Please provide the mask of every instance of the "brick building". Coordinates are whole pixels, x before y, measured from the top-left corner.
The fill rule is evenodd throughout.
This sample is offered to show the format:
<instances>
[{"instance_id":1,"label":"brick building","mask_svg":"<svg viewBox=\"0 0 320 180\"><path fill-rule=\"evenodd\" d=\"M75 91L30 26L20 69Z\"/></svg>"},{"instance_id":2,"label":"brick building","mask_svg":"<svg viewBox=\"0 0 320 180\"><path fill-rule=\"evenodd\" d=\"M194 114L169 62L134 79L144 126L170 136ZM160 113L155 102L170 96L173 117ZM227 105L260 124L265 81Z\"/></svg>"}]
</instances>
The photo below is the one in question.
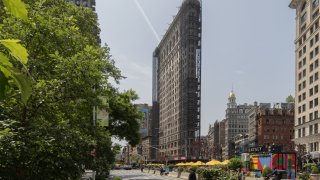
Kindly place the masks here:
<instances>
[{"instance_id":1,"label":"brick building","mask_svg":"<svg viewBox=\"0 0 320 180\"><path fill-rule=\"evenodd\" d=\"M255 119L257 123L256 130L256 136L255 145L267 145L265 146L277 145L281 146L283 152L288 152L293 150L294 144L292 140L294 137L294 107L292 103L291 108L281 108L277 107L269 108L256 108L256 115Z\"/></svg>"}]
</instances>

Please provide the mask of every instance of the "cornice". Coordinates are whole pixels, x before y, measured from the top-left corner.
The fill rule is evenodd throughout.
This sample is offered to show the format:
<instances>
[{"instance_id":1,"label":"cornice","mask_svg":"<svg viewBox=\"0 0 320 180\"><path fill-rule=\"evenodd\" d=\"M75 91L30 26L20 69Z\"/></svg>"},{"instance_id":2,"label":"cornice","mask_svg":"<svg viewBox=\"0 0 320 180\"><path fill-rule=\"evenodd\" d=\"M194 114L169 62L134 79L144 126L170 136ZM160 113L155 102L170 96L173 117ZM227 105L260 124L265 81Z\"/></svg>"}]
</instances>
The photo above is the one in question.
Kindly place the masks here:
<instances>
[{"instance_id":1,"label":"cornice","mask_svg":"<svg viewBox=\"0 0 320 180\"><path fill-rule=\"evenodd\" d=\"M295 9L298 7L299 3L306 1L304 0L292 0L290 4L289 5L290 8Z\"/></svg>"}]
</instances>

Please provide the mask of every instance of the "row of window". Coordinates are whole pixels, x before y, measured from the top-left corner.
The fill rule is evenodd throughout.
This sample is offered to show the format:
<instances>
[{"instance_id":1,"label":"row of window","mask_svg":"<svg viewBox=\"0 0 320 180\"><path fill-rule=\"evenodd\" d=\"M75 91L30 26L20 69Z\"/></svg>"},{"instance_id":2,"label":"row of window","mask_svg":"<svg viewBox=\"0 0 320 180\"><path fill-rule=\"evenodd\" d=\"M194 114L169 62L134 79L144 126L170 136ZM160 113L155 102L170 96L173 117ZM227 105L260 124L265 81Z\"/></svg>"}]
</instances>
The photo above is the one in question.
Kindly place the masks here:
<instances>
[{"instance_id":1,"label":"row of window","mask_svg":"<svg viewBox=\"0 0 320 180\"><path fill-rule=\"evenodd\" d=\"M317 123L313 125L310 125L309 128L309 135L316 134L320 133L318 131L318 123ZM306 135L306 128L304 127L300 129L298 129L298 138L305 137Z\"/></svg>"},{"instance_id":2,"label":"row of window","mask_svg":"<svg viewBox=\"0 0 320 180\"><path fill-rule=\"evenodd\" d=\"M274 135L270 136L268 135L264 135L264 140L272 139L275 140L279 140L277 139L282 140L288 140L292 139L292 138L291 134L290 136L280 136Z\"/></svg>"},{"instance_id":3,"label":"row of window","mask_svg":"<svg viewBox=\"0 0 320 180\"><path fill-rule=\"evenodd\" d=\"M286 119L281 120L277 119L269 120L270 119L265 119L265 124L293 124L293 119L289 119L285 120ZM260 124L260 119L258 122L259 126Z\"/></svg>"},{"instance_id":4,"label":"row of window","mask_svg":"<svg viewBox=\"0 0 320 180\"><path fill-rule=\"evenodd\" d=\"M316 111L309 113L309 121L311 121L318 118L319 116L317 109ZM305 116L301 116L303 117L299 117L298 120L298 125L304 124L306 120Z\"/></svg>"},{"instance_id":5,"label":"row of window","mask_svg":"<svg viewBox=\"0 0 320 180\"><path fill-rule=\"evenodd\" d=\"M313 95L318 93L319 90L318 85L313 86L315 87L309 89L309 97L313 96ZM306 99L306 92L303 93L298 96L298 101L299 103L304 100Z\"/></svg>"},{"instance_id":6,"label":"row of window","mask_svg":"<svg viewBox=\"0 0 320 180\"><path fill-rule=\"evenodd\" d=\"M313 109L311 108L318 106L318 98L314 98L316 99L309 101L309 109ZM298 107L298 114L300 114L306 111L306 106L304 103L303 105ZM313 119L312 117L311 119Z\"/></svg>"},{"instance_id":7,"label":"row of window","mask_svg":"<svg viewBox=\"0 0 320 180\"><path fill-rule=\"evenodd\" d=\"M319 72L317 72L315 73L309 77L309 85L311 85L311 84L319 79ZM306 80L298 84L298 90L299 92L304 89L306 88ZM302 76L303 78L305 75L305 71L303 71ZM300 78L300 73L299 76Z\"/></svg>"}]
</instances>

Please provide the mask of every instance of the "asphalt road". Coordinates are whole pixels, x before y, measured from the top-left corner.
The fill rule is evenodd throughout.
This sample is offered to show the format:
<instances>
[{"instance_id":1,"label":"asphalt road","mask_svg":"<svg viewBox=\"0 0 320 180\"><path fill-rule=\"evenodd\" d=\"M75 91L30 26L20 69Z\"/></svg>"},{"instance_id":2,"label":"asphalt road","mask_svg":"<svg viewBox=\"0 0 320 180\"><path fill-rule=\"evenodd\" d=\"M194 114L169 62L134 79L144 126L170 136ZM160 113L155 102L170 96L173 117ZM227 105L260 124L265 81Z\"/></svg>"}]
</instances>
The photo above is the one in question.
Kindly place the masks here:
<instances>
[{"instance_id":1,"label":"asphalt road","mask_svg":"<svg viewBox=\"0 0 320 180\"><path fill-rule=\"evenodd\" d=\"M160 176L159 171L156 172L156 174L144 172L142 172L139 170L133 169L135 170L111 170L110 174L110 178L112 176L116 176L120 177L124 180L142 180L146 179L151 180L181 180L181 179L173 177L167 176Z\"/></svg>"}]
</instances>

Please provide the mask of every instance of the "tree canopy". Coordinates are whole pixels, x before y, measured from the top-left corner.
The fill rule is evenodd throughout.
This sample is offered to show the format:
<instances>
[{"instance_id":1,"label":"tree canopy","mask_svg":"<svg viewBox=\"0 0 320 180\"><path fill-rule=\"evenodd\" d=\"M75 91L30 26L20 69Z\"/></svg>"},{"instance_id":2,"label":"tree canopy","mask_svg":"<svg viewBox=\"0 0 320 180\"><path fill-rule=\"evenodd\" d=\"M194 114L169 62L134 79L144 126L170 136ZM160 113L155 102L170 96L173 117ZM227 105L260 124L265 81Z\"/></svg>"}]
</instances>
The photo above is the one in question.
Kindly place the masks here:
<instances>
[{"instance_id":1,"label":"tree canopy","mask_svg":"<svg viewBox=\"0 0 320 180\"><path fill-rule=\"evenodd\" d=\"M287 96L286 101L288 103L294 103L295 101L294 97L292 95L288 95L290 96Z\"/></svg>"},{"instance_id":2,"label":"tree canopy","mask_svg":"<svg viewBox=\"0 0 320 180\"><path fill-rule=\"evenodd\" d=\"M20 73L20 77L25 79L30 85L28 97L21 99L22 89L13 77L6 76L6 81L0 78L0 96L3 91L3 83L10 85L5 87L5 94L0 101L0 173L3 178L27 179L78 179L85 169L92 169L101 172L109 169L114 160L115 153L118 149L112 147L111 136L113 135L126 140L132 145L136 145L139 140L138 130L139 126L137 121L141 116L137 109L132 104L138 97L135 92L131 90L121 92L109 82L112 78L117 83L121 78L120 70L116 68L107 46L101 47L97 40L99 32L97 16L90 8L78 7L63 0L28 0L23 3L19 0L1 0L0 5L0 40L14 39L19 40L19 44L27 49L28 59L22 63L16 59L23 60L15 55L12 50L5 45L0 47L0 51L6 58L0 57L0 69L4 63L4 59L11 63L14 70ZM108 110L110 117L110 127L102 127L98 121L95 126L92 120L93 106ZM18 6L27 10L18 16L7 8L1 8L7 3L14 3L8 6ZM107 103L102 103L101 97L105 97ZM0 71L0 77L3 77L4 71Z\"/></svg>"}]
</instances>

